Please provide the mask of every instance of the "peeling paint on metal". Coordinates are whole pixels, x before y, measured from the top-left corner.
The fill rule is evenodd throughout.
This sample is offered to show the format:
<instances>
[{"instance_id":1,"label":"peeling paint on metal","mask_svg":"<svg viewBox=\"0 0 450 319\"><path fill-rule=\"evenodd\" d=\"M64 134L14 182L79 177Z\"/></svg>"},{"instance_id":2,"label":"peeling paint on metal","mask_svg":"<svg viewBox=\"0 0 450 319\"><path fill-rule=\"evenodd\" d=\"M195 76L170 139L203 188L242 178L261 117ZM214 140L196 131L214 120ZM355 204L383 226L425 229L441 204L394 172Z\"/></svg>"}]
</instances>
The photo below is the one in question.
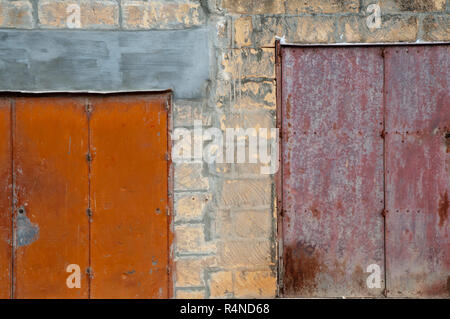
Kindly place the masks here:
<instances>
[{"instance_id":1,"label":"peeling paint on metal","mask_svg":"<svg viewBox=\"0 0 450 319\"><path fill-rule=\"evenodd\" d=\"M26 212L24 208L20 208L17 215L16 220L16 238L15 247L20 247L32 244L34 242L39 239L39 227L37 224L31 223L30 219L27 217Z\"/></svg>"}]
</instances>

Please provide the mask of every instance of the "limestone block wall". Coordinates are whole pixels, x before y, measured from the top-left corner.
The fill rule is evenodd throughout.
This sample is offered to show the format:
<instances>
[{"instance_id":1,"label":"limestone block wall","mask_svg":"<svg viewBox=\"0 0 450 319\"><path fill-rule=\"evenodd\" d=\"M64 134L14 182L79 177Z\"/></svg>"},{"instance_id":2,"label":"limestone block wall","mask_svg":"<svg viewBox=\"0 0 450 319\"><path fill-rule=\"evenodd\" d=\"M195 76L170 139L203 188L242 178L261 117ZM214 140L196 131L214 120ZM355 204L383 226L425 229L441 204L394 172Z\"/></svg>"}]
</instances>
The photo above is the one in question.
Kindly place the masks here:
<instances>
[{"instance_id":1,"label":"limestone block wall","mask_svg":"<svg viewBox=\"0 0 450 319\"><path fill-rule=\"evenodd\" d=\"M51 30L73 28L74 24L67 24L68 18L72 13L67 7L74 3L80 7L80 19L74 28L83 30L124 31L174 30L206 27L209 31L210 80L205 83L202 99L175 99L173 109L174 126L193 130L195 121L201 121L204 128L268 128L275 126L276 101L275 58L275 36L283 37L289 43L391 42L450 41L450 2L446 0L181 0L157 0L153 1L133 0L0 0L0 29ZM214 164L199 161L192 163L182 163L175 166L174 196L175 202L174 230L175 236L173 251L175 260L174 289L176 298L216 298L275 297L277 293L277 256L275 190L273 176L261 174L259 164L244 163L234 164ZM381 10L381 24L379 28L369 28L367 20L371 13L366 10L370 4L378 4Z\"/></svg>"}]
</instances>

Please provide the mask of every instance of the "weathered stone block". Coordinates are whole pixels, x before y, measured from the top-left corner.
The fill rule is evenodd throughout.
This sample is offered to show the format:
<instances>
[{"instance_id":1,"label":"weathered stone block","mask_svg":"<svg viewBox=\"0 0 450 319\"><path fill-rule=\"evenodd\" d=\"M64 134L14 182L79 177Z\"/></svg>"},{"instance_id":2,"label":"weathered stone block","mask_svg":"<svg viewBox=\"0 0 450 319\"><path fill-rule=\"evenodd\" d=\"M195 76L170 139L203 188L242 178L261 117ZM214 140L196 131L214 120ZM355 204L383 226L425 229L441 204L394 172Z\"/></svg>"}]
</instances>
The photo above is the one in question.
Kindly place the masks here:
<instances>
[{"instance_id":1,"label":"weathered stone block","mask_svg":"<svg viewBox=\"0 0 450 319\"><path fill-rule=\"evenodd\" d=\"M119 25L119 7L117 1L100 1L96 0L92 1L85 0L79 1L66 1L62 0L58 1L44 0L38 3L39 22L42 27L53 28L68 28L68 19L73 13L73 11L67 11L70 5L79 5L80 9L80 28L97 29L106 29L117 28Z\"/></svg>"},{"instance_id":2,"label":"weathered stone block","mask_svg":"<svg viewBox=\"0 0 450 319\"><path fill-rule=\"evenodd\" d=\"M214 272L210 274L209 282L210 296L212 298L227 298L232 297L233 289L233 275L231 271L217 271L219 272Z\"/></svg>"},{"instance_id":3,"label":"weathered stone block","mask_svg":"<svg viewBox=\"0 0 450 319\"><path fill-rule=\"evenodd\" d=\"M226 239L233 238L234 235L233 226L232 212L229 210L223 210L219 211L215 221L216 221L216 229L218 236L218 238L222 239Z\"/></svg>"},{"instance_id":4,"label":"weathered stone block","mask_svg":"<svg viewBox=\"0 0 450 319\"><path fill-rule=\"evenodd\" d=\"M205 256L206 257L185 258L181 258L176 260L175 265L176 273L176 287L197 287L205 285L204 276L204 272L206 268L211 266L215 264L215 257Z\"/></svg>"},{"instance_id":5,"label":"weathered stone block","mask_svg":"<svg viewBox=\"0 0 450 319\"><path fill-rule=\"evenodd\" d=\"M264 80L262 81L236 81L234 84L236 93L233 97L232 107L236 109L255 110L259 109L274 110L276 109L276 89L275 80Z\"/></svg>"},{"instance_id":6,"label":"weathered stone block","mask_svg":"<svg viewBox=\"0 0 450 319\"><path fill-rule=\"evenodd\" d=\"M286 25L290 27L286 27L286 41L297 43L331 43L335 42L334 36L336 28L336 18L333 17L309 16L303 17L290 17L286 19Z\"/></svg>"},{"instance_id":7,"label":"weathered stone block","mask_svg":"<svg viewBox=\"0 0 450 319\"><path fill-rule=\"evenodd\" d=\"M250 297L267 298L272 298L276 296L277 286L276 277L274 273L270 270L263 271L240 271L236 273L235 286L235 297L242 298Z\"/></svg>"},{"instance_id":8,"label":"weathered stone block","mask_svg":"<svg viewBox=\"0 0 450 319\"><path fill-rule=\"evenodd\" d=\"M254 180L250 179L246 180L224 180L222 190L220 201L220 205L224 207L236 207L238 208L270 205L271 201L271 191L272 183L269 178L258 180Z\"/></svg>"},{"instance_id":9,"label":"weathered stone block","mask_svg":"<svg viewBox=\"0 0 450 319\"><path fill-rule=\"evenodd\" d=\"M369 29L367 25L365 17L353 16L348 17L340 17L340 24L339 33L343 41L350 42L415 42L418 34L418 21L417 17L399 16L392 16L382 17L382 21L381 28L377 29Z\"/></svg>"},{"instance_id":10,"label":"weathered stone block","mask_svg":"<svg viewBox=\"0 0 450 319\"><path fill-rule=\"evenodd\" d=\"M284 13L284 1L280 0L222 0L222 8L226 9L229 13L250 14L280 14Z\"/></svg>"},{"instance_id":11,"label":"weathered stone block","mask_svg":"<svg viewBox=\"0 0 450 319\"><path fill-rule=\"evenodd\" d=\"M290 14L307 13L336 13L359 12L359 0L316 0L312 1L298 0L286 0L286 13Z\"/></svg>"},{"instance_id":12,"label":"weathered stone block","mask_svg":"<svg viewBox=\"0 0 450 319\"><path fill-rule=\"evenodd\" d=\"M175 190L207 190L209 186L208 178L203 176L202 171L202 163L196 163L190 164L184 163L182 164L176 164L175 167L175 177L174 175L175 187L174 185Z\"/></svg>"},{"instance_id":13,"label":"weathered stone block","mask_svg":"<svg viewBox=\"0 0 450 319\"><path fill-rule=\"evenodd\" d=\"M266 78L275 78L275 70L274 66L275 62L275 50L270 48L260 48L256 49L238 49L228 50L223 53L221 57L221 66L222 72L225 72L229 74L230 78L235 79L252 78L257 77Z\"/></svg>"},{"instance_id":14,"label":"weathered stone block","mask_svg":"<svg viewBox=\"0 0 450 319\"><path fill-rule=\"evenodd\" d=\"M215 243L205 241L205 233L203 224L187 224L185 225L177 225L175 228L175 232L176 252L181 254L185 253L190 254L202 254L214 252L216 249Z\"/></svg>"},{"instance_id":15,"label":"weathered stone block","mask_svg":"<svg viewBox=\"0 0 450 319\"><path fill-rule=\"evenodd\" d=\"M275 80L257 79L238 79L224 80L218 79L217 81L216 100L217 106L221 108L228 105L232 111L251 111L276 110L276 91Z\"/></svg>"},{"instance_id":16,"label":"weathered stone block","mask_svg":"<svg viewBox=\"0 0 450 319\"><path fill-rule=\"evenodd\" d=\"M222 239L265 239L270 240L272 233L272 216L269 210L259 211L236 211L234 212L226 210L219 212L216 229L218 230L219 238Z\"/></svg>"},{"instance_id":17,"label":"weathered stone block","mask_svg":"<svg viewBox=\"0 0 450 319\"><path fill-rule=\"evenodd\" d=\"M177 299L204 299L205 297L205 291L204 289L198 290L185 290L177 289L176 291L176 295L175 295Z\"/></svg>"},{"instance_id":18,"label":"weathered stone block","mask_svg":"<svg viewBox=\"0 0 450 319\"><path fill-rule=\"evenodd\" d=\"M175 213L176 211L175 220L178 221L185 221L200 220L203 216L203 211L206 205L211 198L211 194L195 194L181 195L181 194L176 196L175 205Z\"/></svg>"},{"instance_id":19,"label":"weathered stone block","mask_svg":"<svg viewBox=\"0 0 450 319\"><path fill-rule=\"evenodd\" d=\"M175 127L186 127L193 126L195 121L201 121L203 126L207 126L211 125L211 120L212 118L211 113L204 111L203 106L203 102L194 100L175 100L173 109L174 123Z\"/></svg>"},{"instance_id":20,"label":"weathered stone block","mask_svg":"<svg viewBox=\"0 0 450 319\"><path fill-rule=\"evenodd\" d=\"M228 240L220 243L218 248L219 250L219 264L224 267L231 268L250 267L256 267L269 266L273 264L271 257L271 245L270 241L252 241L248 240L232 241Z\"/></svg>"},{"instance_id":21,"label":"weathered stone block","mask_svg":"<svg viewBox=\"0 0 450 319\"><path fill-rule=\"evenodd\" d=\"M450 41L450 18L443 16L436 16L429 15L424 18L423 23L423 33L422 40L427 41Z\"/></svg>"},{"instance_id":22,"label":"weathered stone block","mask_svg":"<svg viewBox=\"0 0 450 319\"><path fill-rule=\"evenodd\" d=\"M32 14L33 10L31 3L28 1L10 1L0 0L0 28L16 28L29 29L33 28L33 18Z\"/></svg>"},{"instance_id":23,"label":"weathered stone block","mask_svg":"<svg viewBox=\"0 0 450 319\"><path fill-rule=\"evenodd\" d=\"M220 126L223 131L227 128L255 128L256 130L260 128L271 128L275 127L275 115L270 111L245 111L247 112L232 113L225 115L221 115L220 120Z\"/></svg>"},{"instance_id":24,"label":"weathered stone block","mask_svg":"<svg viewBox=\"0 0 450 319\"><path fill-rule=\"evenodd\" d=\"M255 16L251 21L251 25L247 25L245 29L235 24L234 30L235 42L235 47L274 47L275 43L276 37L283 37L287 42L298 43L320 43L335 42L334 36L336 27L336 18L327 16ZM246 41L240 41L240 39L246 39Z\"/></svg>"},{"instance_id":25,"label":"weathered stone block","mask_svg":"<svg viewBox=\"0 0 450 319\"><path fill-rule=\"evenodd\" d=\"M375 3L379 5L381 10L382 14L390 13L403 12L426 12L441 11L445 11L446 4L446 0L380 0L376 1L370 0L364 0L363 5L364 11L369 4Z\"/></svg>"},{"instance_id":26,"label":"weathered stone block","mask_svg":"<svg viewBox=\"0 0 450 319\"><path fill-rule=\"evenodd\" d=\"M238 47L246 47L252 45L252 36L253 30L252 17L245 16L247 17L241 17L237 18L234 22L234 38L235 46Z\"/></svg>"},{"instance_id":27,"label":"weathered stone block","mask_svg":"<svg viewBox=\"0 0 450 319\"><path fill-rule=\"evenodd\" d=\"M233 223L234 225L234 232L236 236L244 238L263 238L270 239L272 232L272 216L270 211L239 211L234 213Z\"/></svg>"},{"instance_id":28,"label":"weathered stone block","mask_svg":"<svg viewBox=\"0 0 450 319\"><path fill-rule=\"evenodd\" d=\"M205 15L201 6L200 2L194 2L188 1L184 2L154 1L136 1L126 0L122 2L123 18L123 27L126 29L182 29L201 25L205 23Z\"/></svg>"}]
</instances>

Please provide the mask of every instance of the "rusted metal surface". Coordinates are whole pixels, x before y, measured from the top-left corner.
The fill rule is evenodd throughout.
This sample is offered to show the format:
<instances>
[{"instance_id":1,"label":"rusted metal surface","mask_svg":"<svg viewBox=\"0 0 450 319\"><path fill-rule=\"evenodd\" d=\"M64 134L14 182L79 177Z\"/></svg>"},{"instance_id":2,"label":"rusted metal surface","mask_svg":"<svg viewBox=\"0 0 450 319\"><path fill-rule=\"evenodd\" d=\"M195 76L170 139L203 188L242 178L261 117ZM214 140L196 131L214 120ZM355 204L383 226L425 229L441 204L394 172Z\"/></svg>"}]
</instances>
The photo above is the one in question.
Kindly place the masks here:
<instances>
[{"instance_id":1,"label":"rusted metal surface","mask_svg":"<svg viewBox=\"0 0 450 319\"><path fill-rule=\"evenodd\" d=\"M167 153L170 149L170 93L158 94L94 95L51 95L39 96L25 95L9 98L0 98L0 133L2 137L0 144L0 298L31 298L166 298L171 296L171 262L170 247L172 238L170 212L173 204L169 189L172 184L172 167ZM78 265L81 272L81 287L68 287L67 282L74 269L68 270L69 265Z\"/></svg>"},{"instance_id":2,"label":"rusted metal surface","mask_svg":"<svg viewBox=\"0 0 450 319\"><path fill-rule=\"evenodd\" d=\"M11 132L11 123L10 100L6 98L0 98L0 299L10 298L11 294L11 269L12 263L11 259L12 251L12 223L11 219L12 203L12 188L11 190L12 178L11 169L12 165Z\"/></svg>"},{"instance_id":3,"label":"rusted metal surface","mask_svg":"<svg viewBox=\"0 0 450 319\"><path fill-rule=\"evenodd\" d=\"M283 246L283 295L291 296L381 296L384 286L384 273L380 274L382 278L381 288L368 289L366 285L366 267L371 264L378 264L383 271L384 267L383 194L383 139L379 136L383 128L383 62L380 48L306 48L282 47L282 193L283 199L282 216Z\"/></svg>"},{"instance_id":4,"label":"rusted metal surface","mask_svg":"<svg viewBox=\"0 0 450 319\"><path fill-rule=\"evenodd\" d=\"M84 110L85 104L82 98L47 97L43 98L34 98L23 97L15 99L13 136L14 144L14 192L16 201L14 215L14 298L88 298L88 286L84 272L89 265L89 226L86 210L88 203L88 164L85 157L88 149L88 128ZM78 264L82 270L81 289L69 289L66 284L66 279L70 275L66 270L69 264Z\"/></svg>"},{"instance_id":5,"label":"rusted metal surface","mask_svg":"<svg viewBox=\"0 0 450 319\"><path fill-rule=\"evenodd\" d=\"M167 183L168 179L167 160L167 114L166 105L170 96L166 95L130 96L110 98L99 97L91 100L92 106L92 113L90 117L90 147L92 156L91 173L91 193L90 204L93 213L91 229L91 263L94 273L91 283L91 298L168 298L169 243L168 238L168 211L169 207Z\"/></svg>"},{"instance_id":6,"label":"rusted metal surface","mask_svg":"<svg viewBox=\"0 0 450 319\"><path fill-rule=\"evenodd\" d=\"M385 54L386 92L386 243L387 267L387 282L388 296L429 297L450 297L450 244L448 219L450 190L450 152L449 141L446 136L450 130L449 61L450 53L449 45L448 46L398 47L387 48Z\"/></svg>"},{"instance_id":7,"label":"rusted metal surface","mask_svg":"<svg viewBox=\"0 0 450 319\"><path fill-rule=\"evenodd\" d=\"M281 41L277 39L275 45L275 73L277 85L276 88L276 101L277 105L276 114L276 126L279 130L278 148L279 160L278 171L274 175L276 195L277 227L277 256L278 262L277 277L278 281L277 288L277 296L279 297L283 295L283 275L284 271L283 253L283 220L282 216L283 212L283 191L282 187L283 179L283 167L282 163L283 145L280 133L282 125L282 86L278 83L282 83L282 52Z\"/></svg>"}]
</instances>

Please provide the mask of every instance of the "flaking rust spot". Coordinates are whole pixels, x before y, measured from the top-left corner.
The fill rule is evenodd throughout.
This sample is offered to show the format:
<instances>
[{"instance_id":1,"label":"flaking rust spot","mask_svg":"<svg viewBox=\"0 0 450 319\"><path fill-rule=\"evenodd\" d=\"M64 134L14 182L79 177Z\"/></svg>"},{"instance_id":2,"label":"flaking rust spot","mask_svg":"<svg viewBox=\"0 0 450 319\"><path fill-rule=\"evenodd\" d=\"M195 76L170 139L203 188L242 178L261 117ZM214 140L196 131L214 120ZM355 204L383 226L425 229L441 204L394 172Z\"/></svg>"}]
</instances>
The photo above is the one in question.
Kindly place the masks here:
<instances>
[{"instance_id":1,"label":"flaking rust spot","mask_svg":"<svg viewBox=\"0 0 450 319\"><path fill-rule=\"evenodd\" d=\"M366 287L364 277L365 279L365 274L362 267L359 265L357 265L354 270L352 276L353 281L357 284L360 290L364 290Z\"/></svg>"},{"instance_id":2,"label":"flaking rust spot","mask_svg":"<svg viewBox=\"0 0 450 319\"><path fill-rule=\"evenodd\" d=\"M320 219L321 213L321 211L316 208L318 207L312 206L311 205L310 209L313 215L316 219Z\"/></svg>"},{"instance_id":3,"label":"flaking rust spot","mask_svg":"<svg viewBox=\"0 0 450 319\"><path fill-rule=\"evenodd\" d=\"M24 246L29 245L34 242L39 238L39 229L38 225L31 223L26 214L25 210L22 208L22 212L17 214L16 225L16 241L15 243L16 247L20 247Z\"/></svg>"},{"instance_id":4,"label":"flaking rust spot","mask_svg":"<svg viewBox=\"0 0 450 319\"><path fill-rule=\"evenodd\" d=\"M446 153L450 153L450 132L446 132L444 138L445 136L446 152Z\"/></svg>"},{"instance_id":5,"label":"flaking rust spot","mask_svg":"<svg viewBox=\"0 0 450 319\"><path fill-rule=\"evenodd\" d=\"M292 113L291 100L291 95L290 93L286 102L286 118L289 119L290 119L292 114L291 111Z\"/></svg>"},{"instance_id":6,"label":"flaking rust spot","mask_svg":"<svg viewBox=\"0 0 450 319\"><path fill-rule=\"evenodd\" d=\"M299 241L294 247L286 247L285 252L285 277L284 281L285 285L285 293L288 295L295 295L299 293L302 295L307 295L316 292L317 288L317 281L316 276L321 272L321 264L314 252L315 249L309 249L314 246L308 245L301 241Z\"/></svg>"},{"instance_id":7,"label":"flaking rust spot","mask_svg":"<svg viewBox=\"0 0 450 319\"><path fill-rule=\"evenodd\" d=\"M450 296L450 276L447 276L447 284L446 286L448 295Z\"/></svg>"},{"instance_id":8,"label":"flaking rust spot","mask_svg":"<svg viewBox=\"0 0 450 319\"><path fill-rule=\"evenodd\" d=\"M447 219L448 215L449 203L448 194L446 191L444 194L440 196L439 205L439 209L438 211L440 219L439 222L439 226L442 227L444 223Z\"/></svg>"},{"instance_id":9,"label":"flaking rust spot","mask_svg":"<svg viewBox=\"0 0 450 319\"><path fill-rule=\"evenodd\" d=\"M420 10L427 11L433 11L436 9L435 6L434 1L430 0L413 1L409 0L401 0L397 2L400 9L400 10L405 11L418 11L416 10L422 11Z\"/></svg>"}]
</instances>

